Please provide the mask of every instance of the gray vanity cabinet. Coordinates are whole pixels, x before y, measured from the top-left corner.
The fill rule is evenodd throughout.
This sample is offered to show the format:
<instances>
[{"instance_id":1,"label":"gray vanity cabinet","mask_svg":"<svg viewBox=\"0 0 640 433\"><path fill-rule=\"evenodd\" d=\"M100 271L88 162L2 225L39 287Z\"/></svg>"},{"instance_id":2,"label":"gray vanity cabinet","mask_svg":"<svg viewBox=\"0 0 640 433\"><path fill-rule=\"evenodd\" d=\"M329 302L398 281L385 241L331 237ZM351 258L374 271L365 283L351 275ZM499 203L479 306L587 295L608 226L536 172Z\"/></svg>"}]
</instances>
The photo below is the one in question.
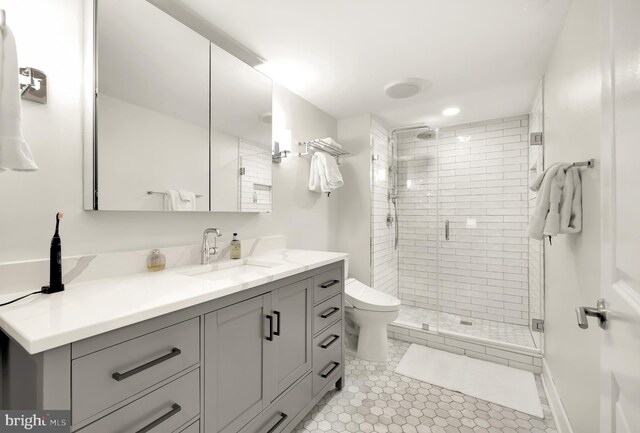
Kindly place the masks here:
<instances>
[{"instance_id":1,"label":"gray vanity cabinet","mask_svg":"<svg viewBox=\"0 0 640 433\"><path fill-rule=\"evenodd\" d=\"M263 410L264 405L269 403L268 399L270 383L262 363L268 360L269 346L274 344L271 324L273 319L270 313L271 294L268 293L205 315L205 420L208 432L235 433Z\"/></svg>"},{"instance_id":2,"label":"gray vanity cabinet","mask_svg":"<svg viewBox=\"0 0 640 433\"><path fill-rule=\"evenodd\" d=\"M238 431L257 415L290 386L311 369L312 350L311 346L312 280L307 279L283 287L268 293L205 315L205 418L211 432L229 433Z\"/></svg>"},{"instance_id":3,"label":"gray vanity cabinet","mask_svg":"<svg viewBox=\"0 0 640 433\"><path fill-rule=\"evenodd\" d=\"M200 433L289 433L330 389L342 386L344 371L343 330L343 263L339 262L296 274L233 294L32 355L28 353L15 341L0 332L2 367L1 409L71 409L72 433L132 433L138 431Z\"/></svg>"},{"instance_id":4,"label":"gray vanity cabinet","mask_svg":"<svg viewBox=\"0 0 640 433\"><path fill-rule=\"evenodd\" d=\"M311 341L312 337L311 322L312 309L311 278L284 287L272 292L272 305L274 321L274 344L270 347L274 349L271 357L273 372L269 376L274 382L275 395L271 395L272 401L304 374L311 369L312 361Z\"/></svg>"}]
</instances>

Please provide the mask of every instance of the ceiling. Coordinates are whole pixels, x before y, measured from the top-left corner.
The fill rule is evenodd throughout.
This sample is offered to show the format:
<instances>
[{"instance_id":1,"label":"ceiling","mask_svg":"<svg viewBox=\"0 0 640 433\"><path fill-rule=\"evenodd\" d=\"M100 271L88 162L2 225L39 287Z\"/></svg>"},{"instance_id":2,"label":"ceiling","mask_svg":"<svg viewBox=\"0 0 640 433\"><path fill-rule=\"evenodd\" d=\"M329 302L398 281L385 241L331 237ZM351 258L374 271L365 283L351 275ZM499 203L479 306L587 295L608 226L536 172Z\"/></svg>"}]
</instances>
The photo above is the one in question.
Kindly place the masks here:
<instances>
[{"instance_id":1,"label":"ceiling","mask_svg":"<svg viewBox=\"0 0 640 433\"><path fill-rule=\"evenodd\" d=\"M285 0L272 1L255 0L180 0L184 5L266 61L257 67L278 82L338 119L364 113L374 113L390 126L425 122L434 126L500 117L528 112L536 89L563 23L571 0L332 0L315 1ZM425 91L408 99L393 99L384 94L384 86L393 80L415 77L424 81ZM458 106L462 111L454 117L444 117L441 112L449 106Z\"/></svg>"}]
</instances>

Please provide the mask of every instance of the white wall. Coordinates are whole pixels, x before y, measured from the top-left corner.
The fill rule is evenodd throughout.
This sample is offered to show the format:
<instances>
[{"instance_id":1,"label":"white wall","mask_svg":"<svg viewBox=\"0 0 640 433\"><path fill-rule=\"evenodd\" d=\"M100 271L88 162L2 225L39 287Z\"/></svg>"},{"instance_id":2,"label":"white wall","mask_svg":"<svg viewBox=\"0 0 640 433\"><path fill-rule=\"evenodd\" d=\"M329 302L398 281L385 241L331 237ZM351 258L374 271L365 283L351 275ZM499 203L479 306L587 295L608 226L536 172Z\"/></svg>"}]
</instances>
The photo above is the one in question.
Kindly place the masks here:
<instances>
[{"instance_id":1,"label":"white wall","mask_svg":"<svg viewBox=\"0 0 640 433\"><path fill-rule=\"evenodd\" d=\"M545 247L545 353L547 364L575 433L596 433L599 429L599 345L600 329L594 325L585 330L578 329L574 309L578 306L594 306L600 292L600 174L597 162L596 168L582 170L583 192L583 232L576 235L562 235L554 238L552 247ZM545 146L545 166L560 161L583 161L594 157L598 162L600 154L600 138L601 76L599 68L599 50L600 42L598 12L599 0L580 0L573 3L545 74L544 106Z\"/></svg>"},{"instance_id":2,"label":"white wall","mask_svg":"<svg viewBox=\"0 0 640 433\"><path fill-rule=\"evenodd\" d=\"M64 255L125 250L199 243L203 229L209 226L220 227L227 241L235 230L243 238L281 234L287 236L289 248L332 249L330 222L338 211L337 203L309 192L307 186L309 160L292 155L279 165L274 165L274 212L270 214L204 213L200 214L127 212L87 212L82 210L82 58L83 40L81 0L31 0L27 2L0 0L0 7L6 10L9 25L13 28L18 44L19 64L43 70L49 77L49 103L45 105L23 102L24 134L41 169L34 173L0 173L0 262L14 261L47 257L53 228L55 211L65 210L61 231ZM337 120L284 88L274 85L274 128L291 128L293 140L297 141L337 135Z\"/></svg>"},{"instance_id":3,"label":"white wall","mask_svg":"<svg viewBox=\"0 0 640 433\"><path fill-rule=\"evenodd\" d=\"M341 119L338 123L338 133L337 140L351 154L343 160L340 169L346 184L334 192L328 200L335 200L340 210L334 225L335 243L337 250L350 253L350 276L366 284L370 284L371 269L370 264L370 219L371 211L370 168L370 148L371 114L364 114L345 119Z\"/></svg>"}]
</instances>

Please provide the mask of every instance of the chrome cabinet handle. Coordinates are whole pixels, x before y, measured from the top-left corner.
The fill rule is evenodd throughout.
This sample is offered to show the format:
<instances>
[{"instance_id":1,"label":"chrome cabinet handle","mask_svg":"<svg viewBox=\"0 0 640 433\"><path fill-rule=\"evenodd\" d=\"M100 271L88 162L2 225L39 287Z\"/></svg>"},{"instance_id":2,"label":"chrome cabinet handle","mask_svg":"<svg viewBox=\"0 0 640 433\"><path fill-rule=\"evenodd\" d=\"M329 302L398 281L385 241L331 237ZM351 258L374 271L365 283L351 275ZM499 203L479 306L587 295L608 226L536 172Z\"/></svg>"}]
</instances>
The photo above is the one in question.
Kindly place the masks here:
<instances>
[{"instance_id":1,"label":"chrome cabinet handle","mask_svg":"<svg viewBox=\"0 0 640 433\"><path fill-rule=\"evenodd\" d=\"M273 325L273 316L269 315L266 315L266 317L269 322L269 336L265 337L267 341L273 341L274 334Z\"/></svg>"},{"instance_id":2,"label":"chrome cabinet handle","mask_svg":"<svg viewBox=\"0 0 640 433\"><path fill-rule=\"evenodd\" d=\"M121 381L141 372L177 356L181 354L181 349L174 347L169 354L167 354L126 372L122 373L118 372L113 373L111 377L117 381Z\"/></svg>"},{"instance_id":3,"label":"chrome cabinet handle","mask_svg":"<svg viewBox=\"0 0 640 433\"><path fill-rule=\"evenodd\" d=\"M339 281L341 280L334 279L321 284L320 287L323 288L327 288L335 285L341 282Z\"/></svg>"},{"instance_id":4,"label":"chrome cabinet handle","mask_svg":"<svg viewBox=\"0 0 640 433\"><path fill-rule=\"evenodd\" d=\"M451 221L447 220L445 222L445 240L447 240L447 242L450 238L450 222Z\"/></svg>"},{"instance_id":5,"label":"chrome cabinet handle","mask_svg":"<svg viewBox=\"0 0 640 433\"><path fill-rule=\"evenodd\" d=\"M288 415L284 413L280 413L280 418L276 424L267 431L267 433L271 433L275 432L280 425L288 418Z\"/></svg>"},{"instance_id":6,"label":"chrome cabinet handle","mask_svg":"<svg viewBox=\"0 0 640 433\"><path fill-rule=\"evenodd\" d=\"M175 415L181 411L182 409L180 405L174 403L171 410L157 419L140 429L135 433L146 433L150 431L162 423Z\"/></svg>"},{"instance_id":7,"label":"chrome cabinet handle","mask_svg":"<svg viewBox=\"0 0 640 433\"><path fill-rule=\"evenodd\" d=\"M276 329L273 333L273 335L280 336L281 324L281 313L278 311L274 311L273 313L275 317L277 320L276 325Z\"/></svg>"},{"instance_id":8,"label":"chrome cabinet handle","mask_svg":"<svg viewBox=\"0 0 640 433\"><path fill-rule=\"evenodd\" d=\"M326 373L322 373L319 375L323 378L326 378L330 376L340 365L340 363L334 361L334 362L331 363L334 364L332 368Z\"/></svg>"},{"instance_id":9,"label":"chrome cabinet handle","mask_svg":"<svg viewBox=\"0 0 640 433\"><path fill-rule=\"evenodd\" d=\"M332 307L332 308L326 311L319 316L324 319L325 319L340 311L340 308L336 307Z\"/></svg>"},{"instance_id":10,"label":"chrome cabinet handle","mask_svg":"<svg viewBox=\"0 0 640 433\"><path fill-rule=\"evenodd\" d=\"M326 349L332 345L338 340L339 340L340 336L334 334L329 337L330 339L331 340L325 343L321 343L320 346L322 349Z\"/></svg>"},{"instance_id":11,"label":"chrome cabinet handle","mask_svg":"<svg viewBox=\"0 0 640 433\"><path fill-rule=\"evenodd\" d=\"M578 323L578 326L582 329L588 329L588 320L587 316L598 317L599 326L603 329L607 329L607 323L608 321L606 308L606 304L605 300L601 298L602 299L598 299L596 308L590 307L578 307L575 309Z\"/></svg>"}]
</instances>

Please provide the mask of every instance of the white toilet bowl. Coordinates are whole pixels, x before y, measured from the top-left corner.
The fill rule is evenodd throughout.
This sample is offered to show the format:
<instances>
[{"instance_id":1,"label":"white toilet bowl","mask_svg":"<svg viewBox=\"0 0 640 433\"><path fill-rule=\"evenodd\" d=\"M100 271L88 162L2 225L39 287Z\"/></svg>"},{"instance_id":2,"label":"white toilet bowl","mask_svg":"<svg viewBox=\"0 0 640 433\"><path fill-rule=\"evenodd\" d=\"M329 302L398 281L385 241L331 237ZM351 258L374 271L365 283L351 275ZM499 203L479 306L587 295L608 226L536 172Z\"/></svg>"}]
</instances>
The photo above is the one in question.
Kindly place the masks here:
<instances>
[{"instance_id":1,"label":"white toilet bowl","mask_svg":"<svg viewBox=\"0 0 640 433\"><path fill-rule=\"evenodd\" d=\"M392 322L399 316L400 300L395 297L374 289L352 278L347 280L345 275L346 282L345 287L346 316L359 327L357 357L366 360L380 362L386 361L388 356L387 325ZM348 261L345 265L345 274L347 274Z\"/></svg>"}]
</instances>

